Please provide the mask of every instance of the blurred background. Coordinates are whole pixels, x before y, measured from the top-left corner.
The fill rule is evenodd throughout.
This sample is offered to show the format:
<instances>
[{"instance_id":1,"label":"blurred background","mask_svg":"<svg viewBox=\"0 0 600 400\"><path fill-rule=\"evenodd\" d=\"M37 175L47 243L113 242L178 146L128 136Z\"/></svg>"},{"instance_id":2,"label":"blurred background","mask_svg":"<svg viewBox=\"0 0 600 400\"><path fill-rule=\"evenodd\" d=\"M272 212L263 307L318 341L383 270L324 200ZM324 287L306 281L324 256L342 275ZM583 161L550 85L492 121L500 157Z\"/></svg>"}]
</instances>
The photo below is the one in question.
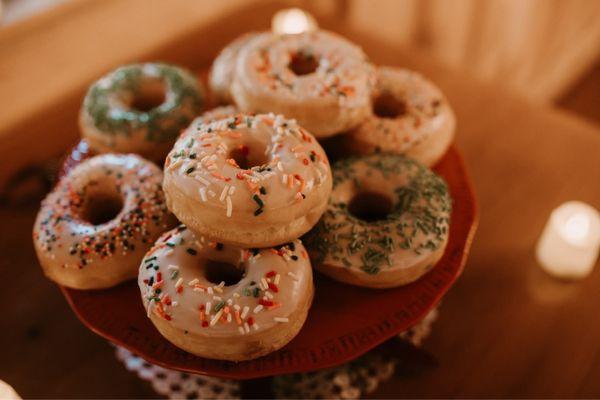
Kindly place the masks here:
<instances>
[{"instance_id":1,"label":"blurred background","mask_svg":"<svg viewBox=\"0 0 600 400\"><path fill-rule=\"evenodd\" d=\"M598 119L597 104L590 100L600 92L600 65L597 58L600 53L600 1L595 0L340 0L298 1L286 1L297 6L316 10L320 16L333 16L359 29L367 31L378 38L394 44L429 52L449 66L466 70L479 78L498 82L535 101L554 103L571 108L589 118ZM3 10L0 25L5 27L66 2L91 0L0 0ZM202 9L223 7L222 2L202 2ZM224 3L261 3L261 0ZM149 5L157 0L148 0Z\"/></svg>"}]
</instances>

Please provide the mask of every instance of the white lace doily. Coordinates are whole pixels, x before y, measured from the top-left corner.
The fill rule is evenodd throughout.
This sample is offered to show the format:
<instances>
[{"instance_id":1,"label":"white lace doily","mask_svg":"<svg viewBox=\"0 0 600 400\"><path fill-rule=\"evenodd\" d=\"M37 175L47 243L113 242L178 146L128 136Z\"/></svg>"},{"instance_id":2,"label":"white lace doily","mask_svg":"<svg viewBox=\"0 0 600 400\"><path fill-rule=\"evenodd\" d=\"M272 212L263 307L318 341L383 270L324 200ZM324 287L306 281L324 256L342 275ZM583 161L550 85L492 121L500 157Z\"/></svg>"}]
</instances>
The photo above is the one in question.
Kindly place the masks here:
<instances>
[{"instance_id":1,"label":"white lace doily","mask_svg":"<svg viewBox=\"0 0 600 400\"><path fill-rule=\"evenodd\" d=\"M384 381L390 378L394 372L398 360L382 351L372 351L350 362L336 367L309 373L276 376L272 380L272 393L277 398L334 398L355 399L373 391ZM192 398L205 399L239 399L241 391L240 381L184 373L163 368L149 363L125 349L117 346L116 352L117 358L123 362L128 370L135 372L142 379L150 382L157 393L170 399ZM435 308L418 324L397 336L401 340L405 340L419 347L423 341L429 334L433 323L438 316Z\"/></svg>"}]
</instances>

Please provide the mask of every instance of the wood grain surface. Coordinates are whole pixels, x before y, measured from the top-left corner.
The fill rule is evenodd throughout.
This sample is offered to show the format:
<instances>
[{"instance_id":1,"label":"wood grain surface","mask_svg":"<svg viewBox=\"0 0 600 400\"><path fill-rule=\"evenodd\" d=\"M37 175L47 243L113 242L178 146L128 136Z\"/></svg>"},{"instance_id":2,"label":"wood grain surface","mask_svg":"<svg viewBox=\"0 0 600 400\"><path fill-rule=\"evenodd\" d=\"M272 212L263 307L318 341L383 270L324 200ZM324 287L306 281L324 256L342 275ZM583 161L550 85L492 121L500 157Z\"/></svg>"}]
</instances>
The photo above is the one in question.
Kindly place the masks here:
<instances>
[{"instance_id":1,"label":"wood grain surface","mask_svg":"<svg viewBox=\"0 0 600 400\"><path fill-rule=\"evenodd\" d=\"M372 38L368 33L349 31L331 21L322 21L325 26L332 27L361 43L375 62L400 65L420 70L440 85L455 108L458 120L457 144L465 156L474 181L480 204L480 225L465 273L443 302L440 318L424 348L436 363L414 362L403 368L403 373L384 384L371 396L376 397L600 397L600 323L597 316L600 299L600 267L587 279L572 284L555 281L541 272L533 257L533 247L552 208L566 200L579 199L600 207L600 132L598 128L561 111L535 106L506 91L504 87L478 83L468 73L441 68L438 63L415 52L400 49ZM70 310L55 286L43 278L33 252L30 231L38 205L33 203L0 208L0 279L3 283L0 310L2 314L0 377L10 383L25 397L155 397L149 386L124 369L115 358L111 346L82 326ZM165 46L164 59L190 64L206 62L214 55L213 51L242 31L266 25L273 8L264 6L229 16L226 24L201 27ZM69 119L77 108L76 95L70 100L66 100L51 107L58 116L55 123ZM268 381L257 381L248 386L247 396L263 394ZM209 50L199 52L201 61L194 61L191 50L206 45ZM83 19L82 29L99 21ZM2 170L9 167L10 159L2 158ZM136 41L135 27L126 36ZM67 139L77 132L65 128ZM143 57L148 58L162 54L158 52Z\"/></svg>"}]
</instances>

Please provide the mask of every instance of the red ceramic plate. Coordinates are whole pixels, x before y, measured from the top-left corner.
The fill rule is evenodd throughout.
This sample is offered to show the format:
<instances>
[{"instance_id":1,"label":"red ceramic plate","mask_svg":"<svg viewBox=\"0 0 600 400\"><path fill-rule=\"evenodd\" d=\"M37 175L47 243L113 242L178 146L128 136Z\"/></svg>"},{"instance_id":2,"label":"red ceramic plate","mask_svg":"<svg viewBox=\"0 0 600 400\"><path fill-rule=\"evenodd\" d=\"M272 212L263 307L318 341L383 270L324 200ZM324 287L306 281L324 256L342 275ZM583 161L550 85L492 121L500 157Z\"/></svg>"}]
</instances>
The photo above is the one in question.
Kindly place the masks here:
<instances>
[{"instance_id":1,"label":"red ceramic plate","mask_svg":"<svg viewBox=\"0 0 600 400\"><path fill-rule=\"evenodd\" d=\"M449 242L443 258L433 269L417 282L395 289L378 290L355 287L336 282L317 273L315 277L315 298L306 323L298 335L286 347L259 359L237 363L200 358L180 350L161 336L146 316L136 282L129 282L108 290L84 291L62 288L62 292L79 319L94 332L114 343L124 347L152 363L171 369L226 378L245 379L314 370L337 365L353 359L418 322L438 303L463 270L477 224L477 210L474 192L461 156L453 146L435 169L448 182L454 202ZM69 158L66 165L78 161L82 154L76 154L75 160Z\"/></svg>"}]
</instances>

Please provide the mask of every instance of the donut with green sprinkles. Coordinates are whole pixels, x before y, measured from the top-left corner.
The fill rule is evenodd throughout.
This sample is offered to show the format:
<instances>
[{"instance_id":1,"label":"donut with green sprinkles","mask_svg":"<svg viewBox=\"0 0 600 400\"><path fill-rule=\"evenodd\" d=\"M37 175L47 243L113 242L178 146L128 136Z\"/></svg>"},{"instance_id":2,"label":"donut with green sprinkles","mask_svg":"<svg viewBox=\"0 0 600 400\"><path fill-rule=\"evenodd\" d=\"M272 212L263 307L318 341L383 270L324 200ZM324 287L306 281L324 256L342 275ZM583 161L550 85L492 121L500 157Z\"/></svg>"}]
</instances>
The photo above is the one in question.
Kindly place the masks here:
<instances>
[{"instance_id":1,"label":"donut with green sprinkles","mask_svg":"<svg viewBox=\"0 0 600 400\"><path fill-rule=\"evenodd\" d=\"M139 266L138 283L143 303L149 317L159 331L165 338L184 350L202 357L238 361L255 358L276 350L286 344L298 333L306 318L313 297L312 269L308 255L301 242L297 240L270 248L242 248L222 243L206 237L194 235L189 229L182 225L163 235L146 255Z\"/></svg>"},{"instance_id":2,"label":"donut with green sprinkles","mask_svg":"<svg viewBox=\"0 0 600 400\"><path fill-rule=\"evenodd\" d=\"M436 264L442 256L448 240L452 201L445 181L426 167L404 156L389 154L380 154L342 160L335 164L333 170L334 186L327 210L318 224L304 239L315 268L337 280L355 285L378 288L396 287L415 281Z\"/></svg>"},{"instance_id":3,"label":"donut with green sprinkles","mask_svg":"<svg viewBox=\"0 0 600 400\"><path fill-rule=\"evenodd\" d=\"M106 154L93 157L76 166L62 178L54 189L43 201L35 222L33 234L34 246L45 274L60 285L80 289L93 289L109 287L136 276L140 260L161 234L172 227L175 220L168 210L161 186L162 172L156 165L135 155L122 155Z\"/></svg>"},{"instance_id":4,"label":"donut with green sprinkles","mask_svg":"<svg viewBox=\"0 0 600 400\"><path fill-rule=\"evenodd\" d=\"M136 153L153 160L162 162L165 156L182 130L186 128L202 109L204 104L204 91L195 76L187 70L171 65L160 63L146 63L123 66L107 74L92 85L88 90L81 108L79 122L83 137L88 141L92 149L98 153L116 152L123 153Z\"/></svg>"}]
</instances>

